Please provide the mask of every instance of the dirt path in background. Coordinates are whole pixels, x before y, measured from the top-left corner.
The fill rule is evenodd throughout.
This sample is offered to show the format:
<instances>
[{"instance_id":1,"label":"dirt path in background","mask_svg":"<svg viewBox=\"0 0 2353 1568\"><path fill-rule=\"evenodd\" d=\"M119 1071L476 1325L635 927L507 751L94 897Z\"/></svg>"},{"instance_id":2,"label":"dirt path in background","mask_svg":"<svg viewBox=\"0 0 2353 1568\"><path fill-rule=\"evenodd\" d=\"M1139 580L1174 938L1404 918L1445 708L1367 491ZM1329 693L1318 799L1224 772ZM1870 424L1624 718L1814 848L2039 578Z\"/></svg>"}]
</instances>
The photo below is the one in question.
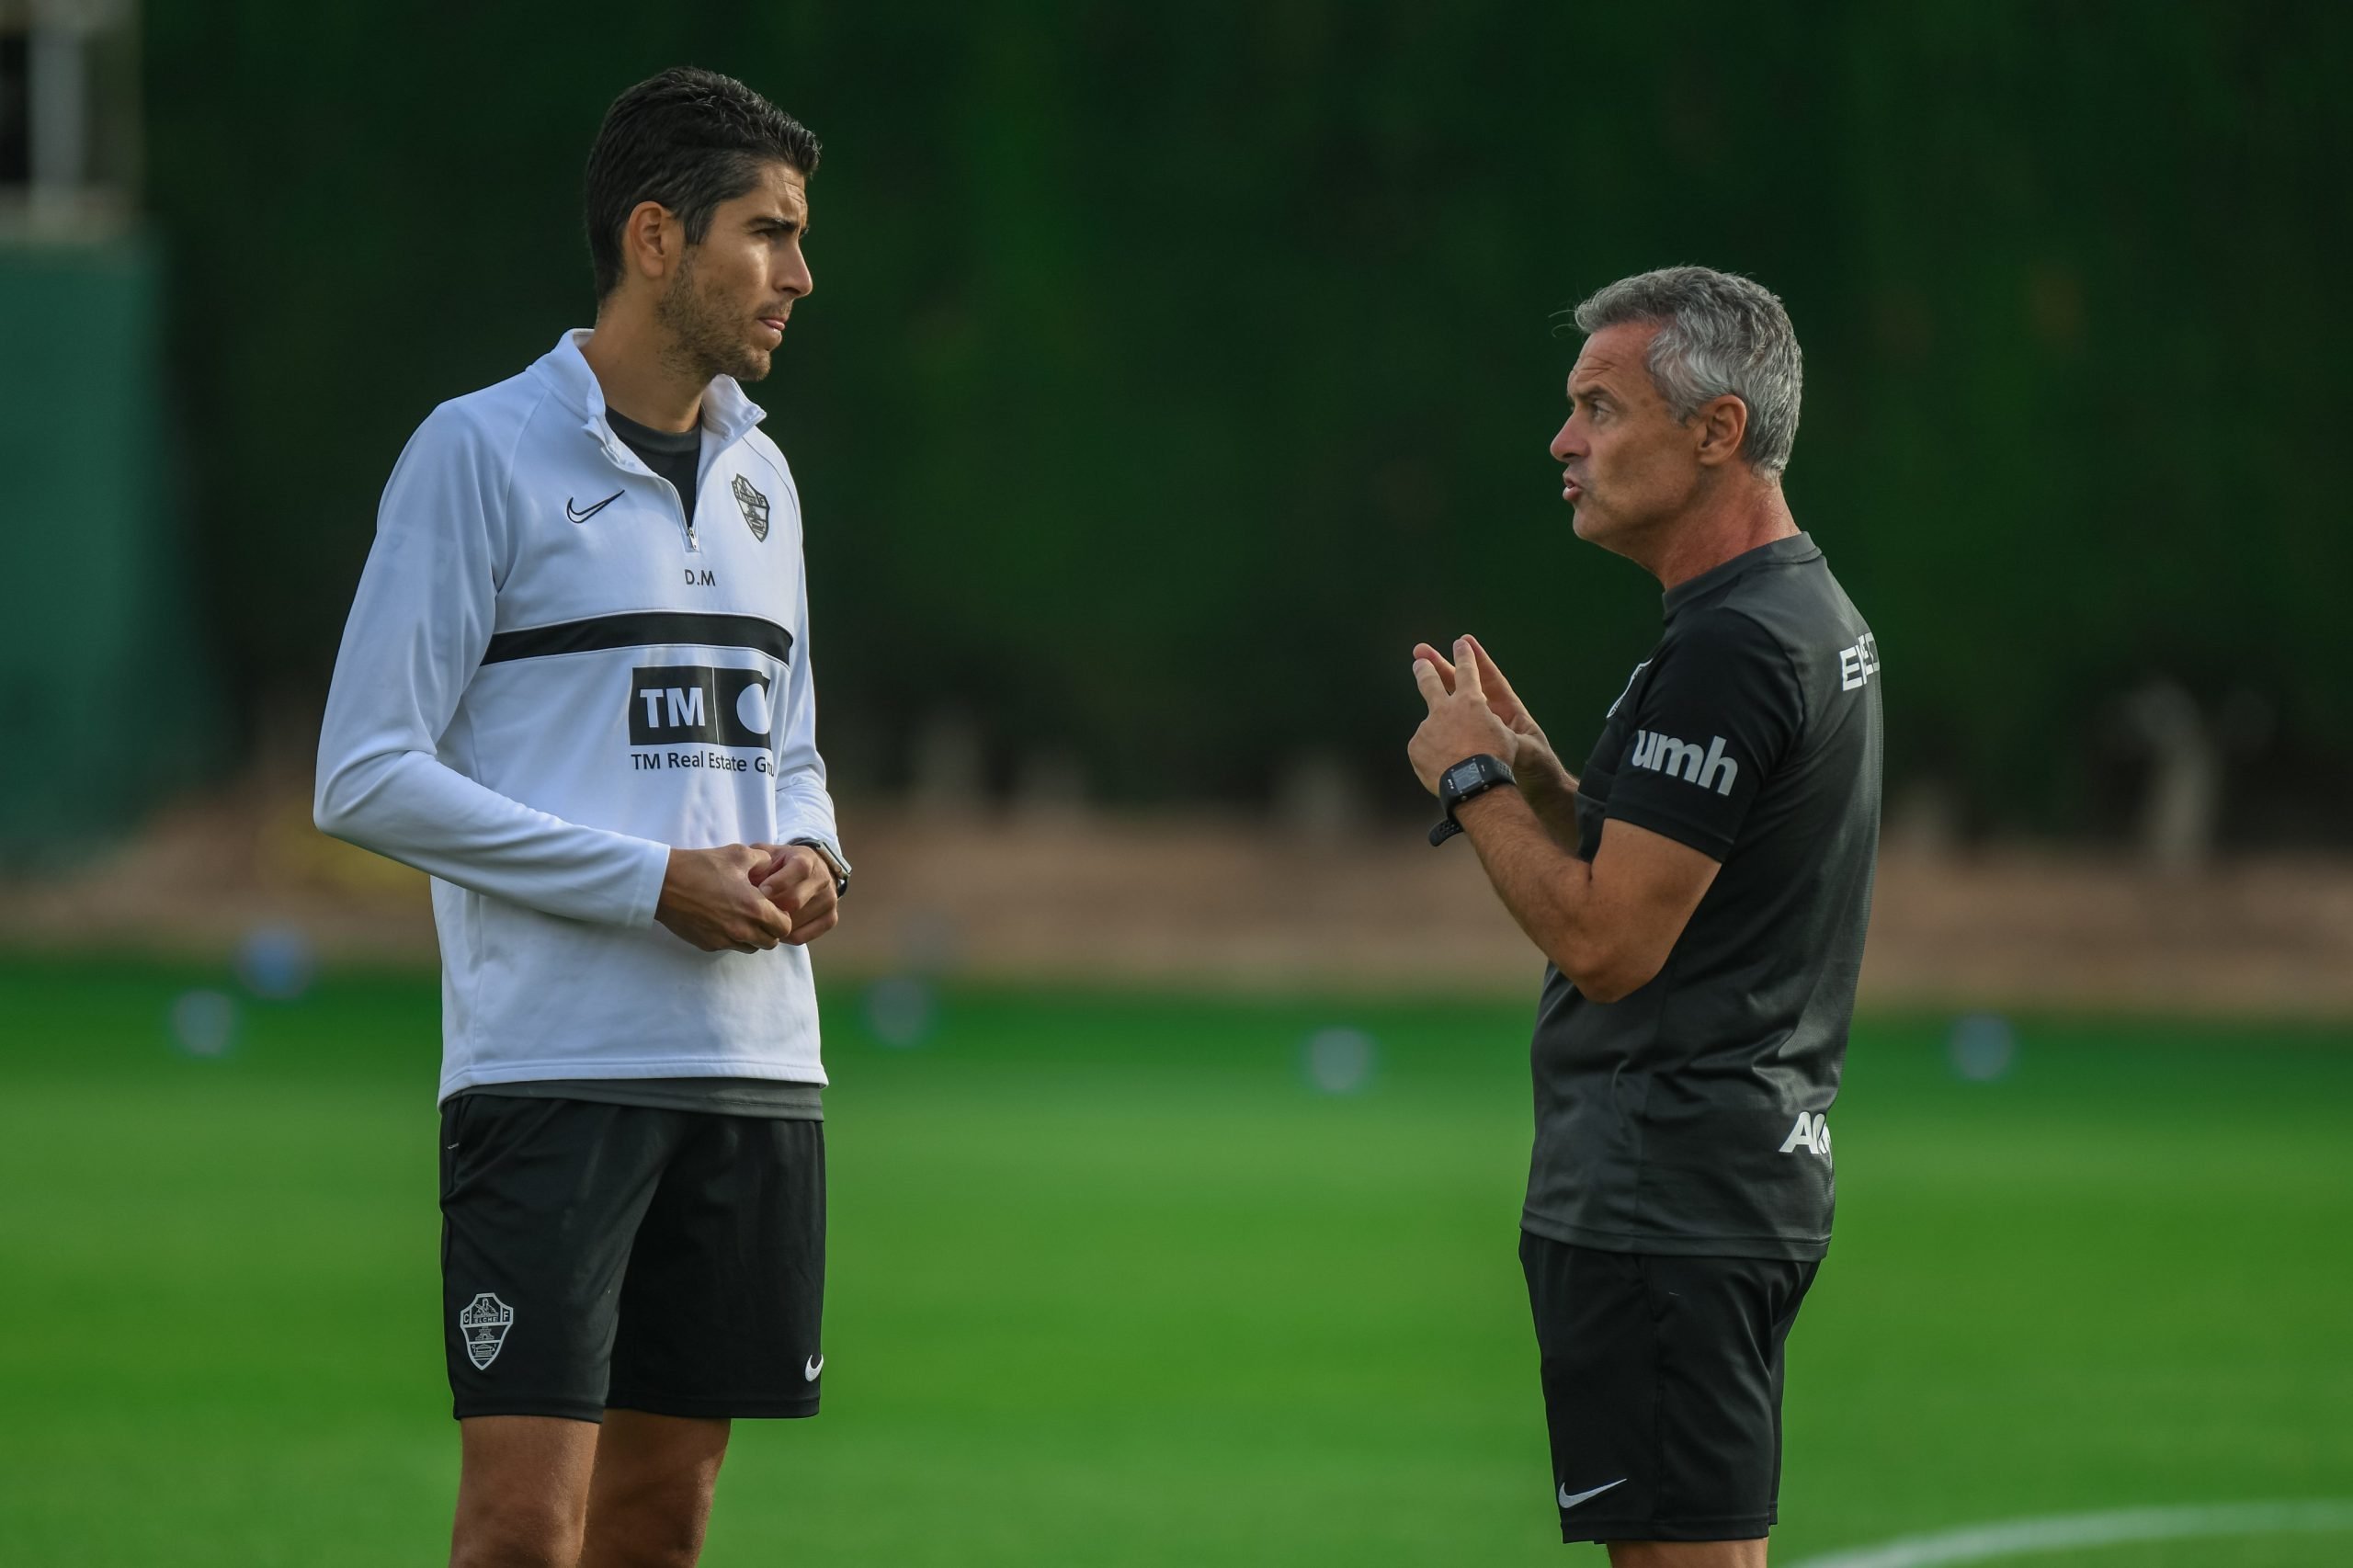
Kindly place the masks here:
<instances>
[{"instance_id":1,"label":"dirt path in background","mask_svg":"<svg viewBox=\"0 0 2353 1568\"><path fill-rule=\"evenodd\" d=\"M943 821L877 807L844 811L859 875L841 928L824 939L824 960L838 972L877 974L911 969L995 980L1199 986L1231 990L1531 991L1540 964L1459 846L1433 852L1409 824L1386 835L1309 843L1244 818ZM1865 1002L1877 1006L2069 1006L2353 1017L2353 859L2235 860L2194 877L2165 878L2087 855L2007 850L1949 858L1893 852L1883 858L1864 980ZM163 815L139 843L69 877L0 884L0 945L218 957L262 925L296 926L332 958L429 962L436 952L423 878L316 834L309 824L306 789L294 782L182 804Z\"/></svg>"}]
</instances>

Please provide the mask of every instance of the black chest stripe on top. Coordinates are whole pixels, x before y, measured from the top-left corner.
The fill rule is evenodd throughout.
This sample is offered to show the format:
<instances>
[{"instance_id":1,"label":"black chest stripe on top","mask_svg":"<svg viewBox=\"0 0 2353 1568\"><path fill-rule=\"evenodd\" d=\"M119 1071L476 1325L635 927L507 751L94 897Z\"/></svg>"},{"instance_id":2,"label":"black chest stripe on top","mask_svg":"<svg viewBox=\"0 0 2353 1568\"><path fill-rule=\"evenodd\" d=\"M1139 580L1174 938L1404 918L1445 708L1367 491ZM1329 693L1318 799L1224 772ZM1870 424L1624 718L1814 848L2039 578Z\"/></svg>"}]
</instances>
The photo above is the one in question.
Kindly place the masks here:
<instances>
[{"instance_id":1,"label":"black chest stripe on top","mask_svg":"<svg viewBox=\"0 0 2353 1568\"><path fill-rule=\"evenodd\" d=\"M735 647L765 653L781 663L789 663L792 633L776 623L753 616L714 613L654 611L616 614L498 633L491 638L482 660L483 665L568 653L667 644Z\"/></svg>"}]
</instances>

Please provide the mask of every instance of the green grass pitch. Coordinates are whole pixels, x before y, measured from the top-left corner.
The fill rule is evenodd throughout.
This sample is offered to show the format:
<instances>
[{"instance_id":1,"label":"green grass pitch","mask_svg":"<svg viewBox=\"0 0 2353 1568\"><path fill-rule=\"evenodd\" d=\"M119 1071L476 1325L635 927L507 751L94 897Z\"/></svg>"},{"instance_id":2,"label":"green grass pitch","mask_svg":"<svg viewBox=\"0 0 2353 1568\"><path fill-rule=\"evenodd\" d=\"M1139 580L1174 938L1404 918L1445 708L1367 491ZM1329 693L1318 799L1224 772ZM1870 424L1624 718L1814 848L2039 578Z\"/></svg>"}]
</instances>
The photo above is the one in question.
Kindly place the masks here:
<instances>
[{"instance_id":1,"label":"green grass pitch","mask_svg":"<svg viewBox=\"0 0 2353 1568\"><path fill-rule=\"evenodd\" d=\"M728 1564L1504 1564L1561 1562L1515 1244L1529 1129L1525 1005L1238 1002L950 990L919 1048L879 1044L847 987L827 995L832 1212L825 1415L737 1427L706 1562ZM2145 1505L2353 1496L2353 1031L2023 1019L2016 1071L1991 1084L1955 1075L1937 1020L1879 1019L1858 1030L1834 1127L1843 1190L1838 1241L1793 1339L1779 1563L1944 1526ZM0 975L0 1559L51 1565L418 1565L444 1551L456 1450L440 1366L434 1133L437 994L429 978L335 977L292 1004L240 998L240 1032L217 1059L176 1049L166 1014L199 971L16 960ZM2347 1533L2082 1550L2034 1557L2045 1568L2353 1562ZM1331 1024L1370 1032L1379 1062L1361 1093L1319 1094L1302 1067L1302 1041Z\"/></svg>"}]
</instances>

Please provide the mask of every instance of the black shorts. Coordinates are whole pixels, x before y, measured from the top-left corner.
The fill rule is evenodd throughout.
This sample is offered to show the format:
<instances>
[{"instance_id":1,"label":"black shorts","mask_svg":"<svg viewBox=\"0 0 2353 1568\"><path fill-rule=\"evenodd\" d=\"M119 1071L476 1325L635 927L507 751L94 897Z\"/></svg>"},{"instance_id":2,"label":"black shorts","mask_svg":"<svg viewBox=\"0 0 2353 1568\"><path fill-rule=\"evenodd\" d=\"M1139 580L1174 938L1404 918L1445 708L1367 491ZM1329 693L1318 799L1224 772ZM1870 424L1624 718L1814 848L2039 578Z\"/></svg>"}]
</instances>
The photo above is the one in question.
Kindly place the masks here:
<instances>
[{"instance_id":1,"label":"black shorts","mask_svg":"<svg viewBox=\"0 0 2353 1568\"><path fill-rule=\"evenodd\" d=\"M1745 1540L1764 1537L1777 1517L1784 1343L1819 1266L1813 1262L1601 1252L1523 1233L1520 1250L1534 1316L1553 1466L1554 1496L1565 1541Z\"/></svg>"},{"instance_id":2,"label":"black shorts","mask_svg":"<svg viewBox=\"0 0 2353 1568\"><path fill-rule=\"evenodd\" d=\"M442 1107L440 1175L445 1340L455 1415L529 1415L597 1421L608 1407L688 1417L806 1417L818 1412L825 1218L823 1122L479 1094L456 1095Z\"/></svg>"}]
</instances>

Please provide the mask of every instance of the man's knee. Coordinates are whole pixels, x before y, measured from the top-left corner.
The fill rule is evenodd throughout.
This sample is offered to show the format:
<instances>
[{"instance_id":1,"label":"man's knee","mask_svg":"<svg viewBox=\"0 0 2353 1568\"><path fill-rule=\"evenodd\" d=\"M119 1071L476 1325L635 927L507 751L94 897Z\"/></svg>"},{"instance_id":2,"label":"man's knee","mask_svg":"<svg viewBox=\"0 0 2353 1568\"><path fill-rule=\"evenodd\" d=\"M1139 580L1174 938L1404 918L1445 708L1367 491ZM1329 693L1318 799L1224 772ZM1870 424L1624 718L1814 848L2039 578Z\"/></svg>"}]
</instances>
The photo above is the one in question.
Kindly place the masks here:
<instances>
[{"instance_id":1,"label":"man's knee","mask_svg":"<svg viewBox=\"0 0 2353 1568\"><path fill-rule=\"evenodd\" d=\"M644 1487L620 1495L601 1494L592 1514L586 1542L580 1560L581 1568L696 1568L703 1546L710 1500L710 1492Z\"/></svg>"},{"instance_id":2,"label":"man's knee","mask_svg":"<svg viewBox=\"0 0 2353 1568\"><path fill-rule=\"evenodd\" d=\"M460 1517L453 1538L451 1568L574 1568L581 1559L584 1522L543 1505L483 1507Z\"/></svg>"}]
</instances>

